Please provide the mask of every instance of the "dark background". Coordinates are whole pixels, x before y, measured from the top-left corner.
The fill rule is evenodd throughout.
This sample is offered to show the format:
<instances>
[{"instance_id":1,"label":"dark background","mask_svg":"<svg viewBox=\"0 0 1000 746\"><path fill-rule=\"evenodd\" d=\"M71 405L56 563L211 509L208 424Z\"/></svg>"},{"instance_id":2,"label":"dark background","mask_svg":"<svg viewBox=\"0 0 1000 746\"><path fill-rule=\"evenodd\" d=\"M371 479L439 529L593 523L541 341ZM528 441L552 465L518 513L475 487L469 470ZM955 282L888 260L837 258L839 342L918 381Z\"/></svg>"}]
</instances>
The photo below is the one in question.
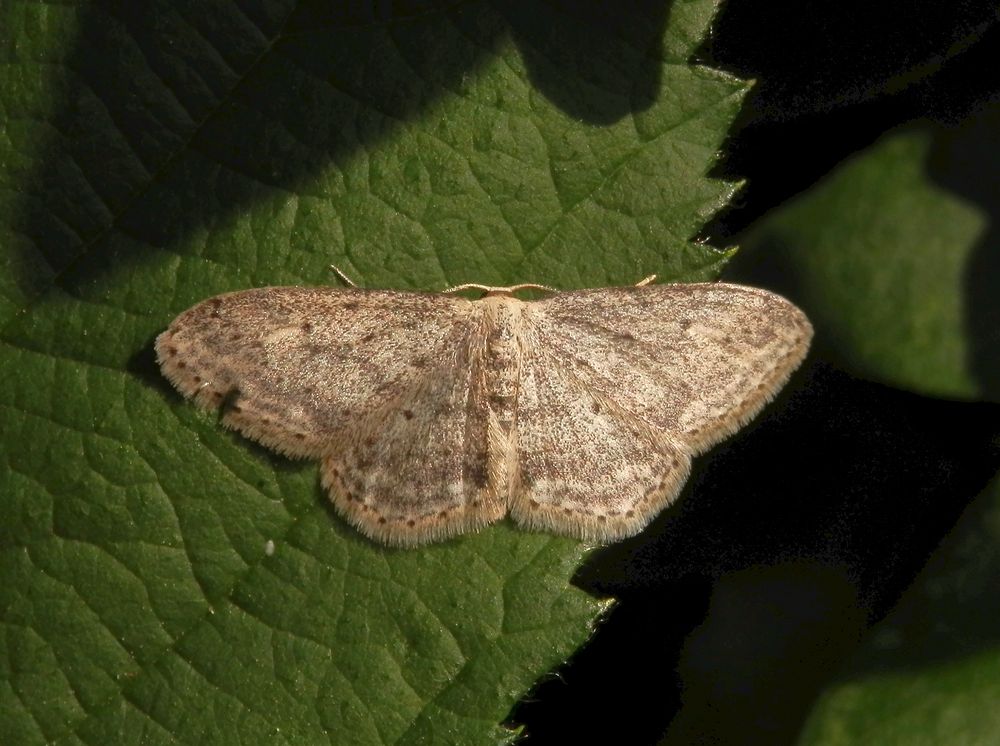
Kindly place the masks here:
<instances>
[{"instance_id":1,"label":"dark background","mask_svg":"<svg viewBox=\"0 0 1000 746\"><path fill-rule=\"evenodd\" d=\"M775 403L749 428L699 460L679 503L638 539L601 550L575 579L582 588L620 600L587 646L566 665L541 682L510 718L525 727L528 743L784 744L794 742L816 696L835 677L867 628L891 609L963 510L998 470L999 406L936 400L850 377L825 356L820 338L812 355ZM1000 99L1000 30L995 2L778 3L735 1L723 4L714 33L696 60L758 81L729 142L719 175L748 180L735 205L710 224L703 236L719 248L731 245L764 213L815 183L842 161L899 124L924 118L956 130ZM974 174L952 178L944 185L988 212L995 235L1000 194ZM782 290L790 284L781 267L740 257L724 277ZM985 133L979 151L958 156L1000 167L1000 134ZM999 289L969 287L970 293L990 296ZM996 270L995 252L978 259ZM994 277L994 270L970 277Z\"/></svg>"}]
</instances>

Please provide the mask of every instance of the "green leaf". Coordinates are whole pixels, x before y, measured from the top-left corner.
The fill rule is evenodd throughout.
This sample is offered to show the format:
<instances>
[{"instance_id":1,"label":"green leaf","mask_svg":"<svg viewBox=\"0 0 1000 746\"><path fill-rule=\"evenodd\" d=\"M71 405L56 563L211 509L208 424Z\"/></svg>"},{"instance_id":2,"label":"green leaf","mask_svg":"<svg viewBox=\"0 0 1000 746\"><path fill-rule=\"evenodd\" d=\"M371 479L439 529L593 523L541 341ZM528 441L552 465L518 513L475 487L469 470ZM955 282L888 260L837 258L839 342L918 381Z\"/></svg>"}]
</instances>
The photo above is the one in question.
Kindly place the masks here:
<instances>
[{"instance_id":1,"label":"green leaf","mask_svg":"<svg viewBox=\"0 0 1000 746\"><path fill-rule=\"evenodd\" d=\"M817 328L816 347L854 374L930 395L965 398L1000 397L1000 335L995 321L1000 320L1000 302L988 283L996 281L996 270L982 266L992 252L987 236L989 217L977 195L961 194L951 189L949 168L973 170L957 183L987 185L995 182L995 163L970 163L963 157L995 132L996 122L981 121L954 131L929 125L912 125L890 133L834 170L824 181L762 219L747 235L741 257L744 268L756 261L778 265L795 286L789 292L802 303Z\"/></svg>"},{"instance_id":2,"label":"green leaf","mask_svg":"<svg viewBox=\"0 0 1000 746\"><path fill-rule=\"evenodd\" d=\"M842 673L819 700L803 732L799 743L820 746L866 743L919 745L942 744L994 744L1000 723L996 705L1000 692L1000 642L995 621L1000 615L1000 599L996 592L996 579L1000 573L1000 477L973 502L893 612L868 632L866 640Z\"/></svg>"},{"instance_id":3,"label":"green leaf","mask_svg":"<svg viewBox=\"0 0 1000 746\"><path fill-rule=\"evenodd\" d=\"M726 256L688 240L737 188L705 177L747 88L742 81L688 63L716 9L710 0L673 3L668 16L575 17L572 5L428 4L408 16L379 15L376 6L268 2L187 6L161 1L139 4L6 4L0 7L0 86L4 91L0 164L2 245L8 269L0 285L0 395L5 459L0 471L0 607L3 685L0 689L0 742L481 743L512 738L499 724L521 694L583 641L606 605L568 582L589 546L501 526L419 551L391 551L361 538L330 511L313 464L291 463L223 429L178 396L162 379L153 360L151 341L179 311L215 293L262 284L331 284L333 262L364 286L436 289L468 280L496 284L527 280L563 287L634 282L653 271L665 279L713 277Z\"/></svg>"}]
</instances>

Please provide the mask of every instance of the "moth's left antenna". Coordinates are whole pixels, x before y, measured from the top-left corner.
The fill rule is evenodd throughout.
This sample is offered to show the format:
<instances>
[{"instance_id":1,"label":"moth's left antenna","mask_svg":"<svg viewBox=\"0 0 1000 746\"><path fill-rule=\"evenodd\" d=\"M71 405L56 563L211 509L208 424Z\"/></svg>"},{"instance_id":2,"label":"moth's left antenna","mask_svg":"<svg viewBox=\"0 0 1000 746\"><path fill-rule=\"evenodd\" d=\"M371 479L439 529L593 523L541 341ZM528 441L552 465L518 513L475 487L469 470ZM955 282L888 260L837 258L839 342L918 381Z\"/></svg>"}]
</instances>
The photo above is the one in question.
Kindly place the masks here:
<instances>
[{"instance_id":1,"label":"moth's left antenna","mask_svg":"<svg viewBox=\"0 0 1000 746\"><path fill-rule=\"evenodd\" d=\"M361 288L351 278L338 267L335 265L331 264L330 267L337 276L346 284L350 287L357 289Z\"/></svg>"}]
</instances>

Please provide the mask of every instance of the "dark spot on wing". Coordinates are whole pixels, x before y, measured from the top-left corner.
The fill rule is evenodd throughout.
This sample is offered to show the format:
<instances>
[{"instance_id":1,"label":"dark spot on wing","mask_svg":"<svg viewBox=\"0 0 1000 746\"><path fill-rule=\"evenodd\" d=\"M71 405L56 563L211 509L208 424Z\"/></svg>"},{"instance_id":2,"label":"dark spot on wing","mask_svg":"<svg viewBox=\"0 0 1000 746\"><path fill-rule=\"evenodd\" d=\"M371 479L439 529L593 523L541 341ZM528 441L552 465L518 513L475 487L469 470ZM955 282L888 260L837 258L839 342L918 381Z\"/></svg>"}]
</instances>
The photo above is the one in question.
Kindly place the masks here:
<instances>
[{"instance_id":1,"label":"dark spot on wing","mask_svg":"<svg viewBox=\"0 0 1000 746\"><path fill-rule=\"evenodd\" d=\"M485 458L483 458L470 467L468 476L471 482L478 488L483 488L487 486L488 480L488 475L486 467Z\"/></svg>"}]
</instances>

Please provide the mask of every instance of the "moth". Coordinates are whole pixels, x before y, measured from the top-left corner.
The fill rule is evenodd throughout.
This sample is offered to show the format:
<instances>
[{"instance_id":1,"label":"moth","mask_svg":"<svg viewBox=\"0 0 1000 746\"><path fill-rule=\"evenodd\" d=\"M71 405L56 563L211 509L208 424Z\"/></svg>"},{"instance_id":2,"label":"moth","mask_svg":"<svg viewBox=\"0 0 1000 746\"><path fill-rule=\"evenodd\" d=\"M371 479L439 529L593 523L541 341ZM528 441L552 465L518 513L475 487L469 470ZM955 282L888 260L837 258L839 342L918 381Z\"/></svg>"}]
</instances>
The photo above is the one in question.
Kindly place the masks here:
<instances>
[{"instance_id":1,"label":"moth","mask_svg":"<svg viewBox=\"0 0 1000 746\"><path fill-rule=\"evenodd\" d=\"M389 545L412 546L478 529L509 515L520 527L608 543L636 534L677 497L689 473L691 458L739 429L773 397L807 354L813 330L804 313L786 299L764 290L727 283L643 284L633 286L545 292L542 298L522 301L516 294L531 285L479 288L484 296L472 300L452 292L432 293L356 288L264 287L210 297L181 314L155 342L162 373L185 396L204 409L219 410L223 424L289 457L319 459L322 483L340 515L369 537Z\"/></svg>"}]
</instances>

